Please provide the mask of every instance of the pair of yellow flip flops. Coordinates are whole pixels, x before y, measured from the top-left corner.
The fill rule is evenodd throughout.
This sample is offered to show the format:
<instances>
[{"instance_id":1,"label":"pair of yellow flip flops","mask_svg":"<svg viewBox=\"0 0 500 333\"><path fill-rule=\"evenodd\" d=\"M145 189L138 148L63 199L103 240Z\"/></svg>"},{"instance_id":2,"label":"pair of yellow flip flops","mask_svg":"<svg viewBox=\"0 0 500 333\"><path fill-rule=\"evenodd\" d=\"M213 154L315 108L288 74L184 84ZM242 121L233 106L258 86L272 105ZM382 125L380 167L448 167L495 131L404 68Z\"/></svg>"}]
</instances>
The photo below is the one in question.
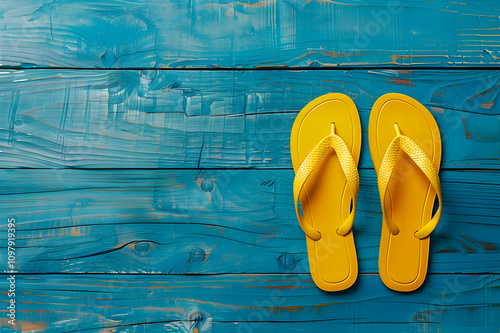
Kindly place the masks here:
<instances>
[{"instance_id":1,"label":"pair of yellow flip flops","mask_svg":"<svg viewBox=\"0 0 500 333\"><path fill-rule=\"evenodd\" d=\"M438 175L441 157L441 141L437 123L429 111L417 101L406 95L391 93L382 96L376 101L372 109L368 127L370 152L377 175L383 216L379 260L380 277L386 286L397 291L411 291L417 289L423 282L427 273L430 236L440 219L442 203L439 177ZM352 229L359 187L359 177L357 169L361 148L361 125L358 112L352 99L343 94L333 93L319 97L308 104L298 115L294 123L291 135L291 154L295 175L293 188L296 212L300 224L306 235L311 274L317 286L325 291L337 291L346 289L354 283L359 273ZM436 195L439 201L439 208L432 217L433 209ZM302 208L300 213L299 200Z\"/></svg>"}]
</instances>

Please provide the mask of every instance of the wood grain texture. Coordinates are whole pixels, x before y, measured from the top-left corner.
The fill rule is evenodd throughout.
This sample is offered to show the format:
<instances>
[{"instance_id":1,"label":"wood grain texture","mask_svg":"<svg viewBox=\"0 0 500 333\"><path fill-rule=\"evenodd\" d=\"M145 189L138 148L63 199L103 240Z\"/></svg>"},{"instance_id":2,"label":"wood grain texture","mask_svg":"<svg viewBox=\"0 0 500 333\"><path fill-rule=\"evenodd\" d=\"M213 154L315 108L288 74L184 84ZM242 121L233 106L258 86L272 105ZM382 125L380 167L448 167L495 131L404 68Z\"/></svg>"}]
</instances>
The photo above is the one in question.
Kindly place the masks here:
<instances>
[{"instance_id":1,"label":"wood grain texture","mask_svg":"<svg viewBox=\"0 0 500 333\"><path fill-rule=\"evenodd\" d=\"M26 71L0 71L0 127L1 168L291 168L289 149L289 136L295 116L311 99L330 92L342 92L353 98L360 112L364 139L360 168L372 168L366 131L372 105L379 96L389 92L409 94L430 108L440 127L443 143L443 169L462 168L496 169L500 167L500 106L499 99L500 71L404 71L382 70L328 71L228 71L206 72L192 71L30 70Z\"/></svg>"},{"instance_id":2,"label":"wood grain texture","mask_svg":"<svg viewBox=\"0 0 500 333\"><path fill-rule=\"evenodd\" d=\"M398 293L385 288L377 275L362 275L351 289L343 292L327 293L316 288L309 275L230 275L202 276L128 275L52 275L18 276L16 297L20 324L46 332L148 332L152 331L175 332L280 332L287 331L310 332L313 324L314 331L371 332L457 332L497 333L500 325L500 279L498 275L451 275L431 275L419 291L412 293ZM2 276L0 286L4 291L7 287L6 279ZM4 321L2 331L9 332Z\"/></svg>"},{"instance_id":3,"label":"wood grain texture","mask_svg":"<svg viewBox=\"0 0 500 333\"><path fill-rule=\"evenodd\" d=\"M499 21L500 11L497 0L470 3L412 0L348 0L341 3L328 0L242 1L226 0L82 0L3 0L0 4L0 263L6 263L7 219L16 218L16 270L17 332L237 332L258 333L293 332L498 332L500 325L500 105L499 101L500 70L486 70L500 65ZM430 275L418 291L401 295L384 287L377 273L381 217L377 184L369 154L366 130L361 161L361 189L354 231L361 275L351 289L337 293L322 293L310 279L304 236L294 214L291 193L293 177L289 154L289 135L296 113L312 99L329 92L344 92L354 99L365 130L372 105L383 93L396 92L411 95L431 109L443 136L443 217L431 240ZM0 304L9 304L6 267L0 268ZM10 332L6 305L0 311L0 332ZM322 67L330 71L294 71L290 70ZM217 71L185 71L190 67ZM475 67L485 70L444 70Z\"/></svg>"},{"instance_id":4,"label":"wood grain texture","mask_svg":"<svg viewBox=\"0 0 500 333\"><path fill-rule=\"evenodd\" d=\"M296 220L292 195L293 170L182 170L176 171L140 170L16 170L0 170L0 250L0 262L6 262L6 224L9 217L17 220L17 270L24 273L152 273L175 274L255 273L309 273L305 237ZM433 273L500 273L500 243L498 237L500 229L500 171L443 171L441 175L444 201L443 216L432 237L429 271ZM361 186L354 231L360 271L364 273L377 273L381 223L379 197L374 170L361 170Z\"/></svg>"},{"instance_id":5,"label":"wood grain texture","mask_svg":"<svg viewBox=\"0 0 500 333\"><path fill-rule=\"evenodd\" d=\"M132 68L157 68L214 67L241 68L298 66L303 67L375 66L379 65L452 67L463 66L498 65L500 61L500 46L498 42L498 19L500 11L496 0L462 3L443 1L428 2L420 0L348 0L341 2L314 0L265 1L253 0L246 2L231 0L194 0L190 1L162 0L132 1L112 0L103 1L89 0L76 2L67 0L24 0L21 7L16 0L3 0L0 6L0 65L6 67Z\"/></svg>"}]
</instances>

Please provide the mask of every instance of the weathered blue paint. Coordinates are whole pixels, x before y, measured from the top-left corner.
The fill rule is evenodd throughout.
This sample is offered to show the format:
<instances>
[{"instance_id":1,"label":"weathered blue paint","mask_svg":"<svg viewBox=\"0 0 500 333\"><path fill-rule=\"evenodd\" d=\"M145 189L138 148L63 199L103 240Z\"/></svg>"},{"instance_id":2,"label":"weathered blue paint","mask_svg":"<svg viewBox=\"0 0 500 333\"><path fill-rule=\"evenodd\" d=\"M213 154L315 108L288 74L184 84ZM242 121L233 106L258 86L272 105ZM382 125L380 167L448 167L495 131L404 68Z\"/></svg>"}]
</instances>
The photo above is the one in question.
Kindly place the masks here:
<instances>
[{"instance_id":1,"label":"weathered blue paint","mask_svg":"<svg viewBox=\"0 0 500 333\"><path fill-rule=\"evenodd\" d=\"M314 98L328 92L342 92L353 98L360 112L364 137L360 168L372 168L366 131L371 108L376 99L384 93L395 92L407 94L422 102L431 110L439 125L443 140L443 169L469 168L496 169L500 167L500 105L498 91L500 71L402 71L380 70L328 71L228 71L204 72L192 71L28 70L24 71L0 71L0 109L2 157L0 163L1 168L55 168L65 167L90 168L290 168L289 136L296 113Z\"/></svg>"},{"instance_id":2,"label":"weathered blue paint","mask_svg":"<svg viewBox=\"0 0 500 333\"><path fill-rule=\"evenodd\" d=\"M498 33L500 9L496 0L466 3L439 1L406 0L394 1L381 0L345 1L341 2L318 0L307 1L299 0L278 1L194 0L190 1L164 0L132 1L110 0L105 1L31 0L3 0L0 5L0 66L94 68L158 68L213 67L244 68L297 66L304 67L375 66L380 65L445 67L495 65L500 63L500 49Z\"/></svg>"},{"instance_id":3,"label":"weathered blue paint","mask_svg":"<svg viewBox=\"0 0 500 333\"><path fill-rule=\"evenodd\" d=\"M104 332L108 331L133 332L279 332L287 331L310 332L472 332L483 333L496 332L500 326L500 277L491 275L477 275L471 276L458 274L430 275L424 285L425 292L403 293L394 292L385 287L377 275L361 275L354 286L348 292L326 293L316 288L309 275L211 275L191 276L140 275L89 275L81 276L75 275L52 275L18 276L17 287L24 292L17 297L20 323L31 330L51 333L79 331L88 332ZM6 280L1 278L0 286L4 291L7 287Z\"/></svg>"},{"instance_id":4,"label":"weathered blue paint","mask_svg":"<svg viewBox=\"0 0 500 333\"><path fill-rule=\"evenodd\" d=\"M266 273L309 273L305 237L297 222L293 206L292 190L293 170L181 170L173 171L145 170L0 170L0 222L13 217L17 219L17 270L24 273L152 273L175 274ZM441 175L444 201L443 216L431 240L430 273L500 273L500 242L498 238L500 215L500 171L443 171ZM364 273L378 273L378 246L380 241L381 213L374 170L361 170L361 186L354 231L360 271ZM0 233L0 262L6 262L6 229L3 221Z\"/></svg>"},{"instance_id":5,"label":"weathered blue paint","mask_svg":"<svg viewBox=\"0 0 500 333\"><path fill-rule=\"evenodd\" d=\"M127 1L5 0L0 5L0 262L5 264L6 218L17 218L17 274L18 327L21 332L287 332L497 332L500 326L498 229L500 225L500 135L499 70L444 70L440 68L500 66L499 13L498 0L483 1L479 4L413 0L308 1L160 0ZM288 150L290 129L297 112L311 99L329 92L344 92L354 99L366 130L371 107L378 96L388 92L402 92L419 100L432 110L443 136L443 218L431 240L430 273L423 288L404 295L386 289L376 274L381 221L377 187L365 133L361 162L361 188L355 230L361 276L353 288L339 293L324 293L316 288L309 277L304 235L297 224L290 195L293 176ZM261 67L341 68L335 71L241 71ZM230 71L163 71L159 68L226 68ZM6 304L6 273L0 274L1 304ZM433 71L386 70L390 67L435 67ZM56 66L67 69L10 71L6 69ZM10 331L2 315L0 331ZM80 69L143 69L147 70L75 70ZM341 70L363 66L372 70ZM259 168L268 170L242 170L238 168Z\"/></svg>"}]
</instances>

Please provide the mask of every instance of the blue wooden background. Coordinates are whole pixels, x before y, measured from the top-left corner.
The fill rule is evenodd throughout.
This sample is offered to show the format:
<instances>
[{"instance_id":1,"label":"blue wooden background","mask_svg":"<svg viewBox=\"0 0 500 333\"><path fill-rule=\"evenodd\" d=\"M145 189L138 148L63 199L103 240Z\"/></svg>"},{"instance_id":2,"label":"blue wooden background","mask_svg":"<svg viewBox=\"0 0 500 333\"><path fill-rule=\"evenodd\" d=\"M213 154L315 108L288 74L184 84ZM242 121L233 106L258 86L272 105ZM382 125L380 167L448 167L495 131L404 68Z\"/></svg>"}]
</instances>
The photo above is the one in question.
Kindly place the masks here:
<instances>
[{"instance_id":1,"label":"blue wooden background","mask_svg":"<svg viewBox=\"0 0 500 333\"><path fill-rule=\"evenodd\" d=\"M469 3L411 0L282 0L240 2L232 0L84 0L3 0L0 4L0 289L0 331L5 332L363 332L500 332L500 8L497 0ZM430 109L439 124L443 141L442 181L444 205L442 220L432 237L429 275L422 288L404 295L387 289L379 279L377 266L381 216L376 177L369 154L366 130L371 107L379 96L392 91L411 95ZM291 193L293 174L289 153L289 136L295 115L312 99L328 92L342 92L352 97L359 109L364 137L360 167L361 185L357 217L354 227L360 272L357 283L345 292L327 293L316 288L309 275L305 237L296 221ZM16 218L17 330L13 330L7 322L7 219Z\"/></svg>"}]
</instances>

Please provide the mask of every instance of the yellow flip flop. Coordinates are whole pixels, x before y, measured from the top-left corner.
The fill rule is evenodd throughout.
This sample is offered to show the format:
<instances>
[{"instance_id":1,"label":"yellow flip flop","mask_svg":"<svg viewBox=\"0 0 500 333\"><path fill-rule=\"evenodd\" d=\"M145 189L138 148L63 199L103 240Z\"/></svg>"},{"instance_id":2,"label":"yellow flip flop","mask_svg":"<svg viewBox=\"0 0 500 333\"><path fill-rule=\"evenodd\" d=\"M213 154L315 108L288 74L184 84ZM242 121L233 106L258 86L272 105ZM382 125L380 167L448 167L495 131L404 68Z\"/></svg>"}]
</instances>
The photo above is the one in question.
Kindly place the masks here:
<instances>
[{"instance_id":1,"label":"yellow flip flop","mask_svg":"<svg viewBox=\"0 0 500 333\"><path fill-rule=\"evenodd\" d=\"M353 101L347 95L332 93L317 98L305 106L296 118L292 129L290 146L293 166L296 174L293 187L296 212L299 223L306 235L309 261L312 278L318 287L326 291L338 291L348 288L355 282L358 272L358 267L352 228L354 220L359 184L359 177L357 169L361 145L361 127L359 115ZM299 198L302 207L303 217L299 209Z\"/></svg>"},{"instance_id":2,"label":"yellow flip flop","mask_svg":"<svg viewBox=\"0 0 500 333\"><path fill-rule=\"evenodd\" d=\"M429 236L438 223L441 215L442 203L439 175L438 175L441 157L441 140L438 126L431 113L421 103L406 95L391 93L380 97L373 106L369 122L369 145L374 166L377 174L383 217L379 258L379 273L384 284L391 289L404 292L412 291L420 287L425 279L427 272L430 240ZM440 203L437 212L432 216L436 195Z\"/></svg>"}]
</instances>

